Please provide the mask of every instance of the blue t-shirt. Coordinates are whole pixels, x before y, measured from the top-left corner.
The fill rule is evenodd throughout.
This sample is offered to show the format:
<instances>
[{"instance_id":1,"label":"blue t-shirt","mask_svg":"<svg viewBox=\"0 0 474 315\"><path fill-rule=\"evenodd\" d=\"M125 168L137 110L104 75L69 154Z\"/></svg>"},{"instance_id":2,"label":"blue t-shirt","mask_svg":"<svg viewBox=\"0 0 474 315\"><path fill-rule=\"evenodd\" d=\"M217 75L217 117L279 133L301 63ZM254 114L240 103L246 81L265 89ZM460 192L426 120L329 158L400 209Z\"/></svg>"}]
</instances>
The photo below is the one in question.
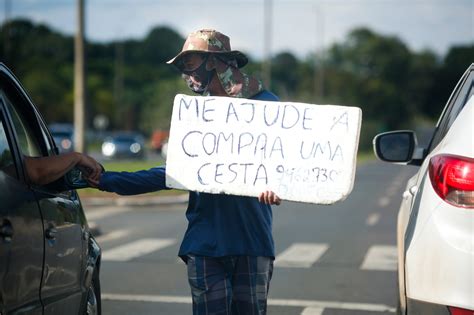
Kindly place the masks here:
<instances>
[{"instance_id":1,"label":"blue t-shirt","mask_svg":"<svg viewBox=\"0 0 474 315\"><path fill-rule=\"evenodd\" d=\"M215 257L238 255L275 257L274 244L272 234L272 210L270 206L259 202L257 198L231 195L190 192L186 217L189 222L179 252L179 256L185 259L187 254ZM165 167L157 167L149 170L134 172L106 172L101 176L99 189L124 195L131 195L166 189L165 176ZM251 98L258 100L279 101L275 95L267 91L263 91Z\"/></svg>"}]
</instances>

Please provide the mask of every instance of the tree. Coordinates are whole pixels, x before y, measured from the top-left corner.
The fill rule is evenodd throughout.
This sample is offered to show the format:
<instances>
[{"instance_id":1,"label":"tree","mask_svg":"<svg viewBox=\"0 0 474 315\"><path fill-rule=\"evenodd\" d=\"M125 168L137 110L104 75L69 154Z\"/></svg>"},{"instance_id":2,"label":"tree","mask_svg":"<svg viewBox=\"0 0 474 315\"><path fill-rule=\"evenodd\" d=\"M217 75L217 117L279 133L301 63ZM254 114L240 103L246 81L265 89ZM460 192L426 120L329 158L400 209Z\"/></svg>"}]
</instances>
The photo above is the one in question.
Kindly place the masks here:
<instances>
[{"instance_id":1,"label":"tree","mask_svg":"<svg viewBox=\"0 0 474 315\"><path fill-rule=\"evenodd\" d=\"M272 84L277 94L283 99L294 99L299 79L298 80L299 70L299 62L295 56L289 52L283 52L276 55L272 60Z\"/></svg>"},{"instance_id":2,"label":"tree","mask_svg":"<svg viewBox=\"0 0 474 315\"><path fill-rule=\"evenodd\" d=\"M447 102L452 91L455 87L457 83L470 64L474 62L474 44L470 45L464 46L457 46L450 48L441 65L434 74L434 83L425 103L424 102L423 111L428 117L435 117L439 116L446 103Z\"/></svg>"},{"instance_id":3,"label":"tree","mask_svg":"<svg viewBox=\"0 0 474 315\"><path fill-rule=\"evenodd\" d=\"M408 122L417 109L409 105L409 98L406 91L408 86L411 63L411 54L405 44L395 37L381 36L365 28L361 28L352 31L348 36L347 40L342 44L336 44L331 47L328 53L328 62L330 67L345 73L346 78L351 74L355 82L348 82L349 88L348 90L356 104L362 108L365 117L378 120L382 123L383 128L398 128L402 122ZM336 91L329 91L330 95Z\"/></svg>"},{"instance_id":4,"label":"tree","mask_svg":"<svg viewBox=\"0 0 474 315\"><path fill-rule=\"evenodd\" d=\"M344 41L334 44L326 51L318 54L312 53L301 61L289 51L281 52L272 58L273 86L269 87L285 101L325 104L329 103L358 106L362 108L364 118L362 143L368 148L375 133L394 128L409 128L418 117L433 119L438 116L460 76L473 61L474 45L452 47L443 59L430 51L412 52L398 37L382 35L366 28L358 28L349 33ZM130 39L105 43L86 42L88 101L88 126L92 127L92 119L98 114L108 116L112 129L138 129L148 133L157 128L166 129L169 123L174 95L180 92L189 93L177 70L164 63L181 50L184 39L174 30L165 26L154 27L143 39ZM36 24L23 18L0 25L0 37L9 40L6 48L0 40L0 61L5 62L22 82L33 100L43 113L47 121L72 121L73 103L73 37L62 34L42 24ZM251 60L243 71L261 77L261 63L257 60Z\"/></svg>"}]
</instances>

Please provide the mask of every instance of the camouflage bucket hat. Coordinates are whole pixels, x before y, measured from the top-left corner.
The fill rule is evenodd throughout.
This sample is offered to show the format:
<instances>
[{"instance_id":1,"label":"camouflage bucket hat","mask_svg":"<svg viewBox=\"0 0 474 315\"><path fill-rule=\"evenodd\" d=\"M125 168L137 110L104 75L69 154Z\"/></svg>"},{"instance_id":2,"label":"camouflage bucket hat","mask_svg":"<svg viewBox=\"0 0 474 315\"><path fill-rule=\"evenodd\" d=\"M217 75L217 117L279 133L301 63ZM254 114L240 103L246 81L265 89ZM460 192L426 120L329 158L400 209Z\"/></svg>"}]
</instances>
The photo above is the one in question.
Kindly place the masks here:
<instances>
[{"instance_id":1,"label":"camouflage bucket hat","mask_svg":"<svg viewBox=\"0 0 474 315\"><path fill-rule=\"evenodd\" d=\"M238 68L240 68L246 65L248 61L247 57L242 52L235 50L231 50L229 37L215 30L209 29L202 29L188 35L181 52L166 63L178 66L177 63L181 58L184 55L188 53L211 53L223 56L236 60Z\"/></svg>"}]
</instances>

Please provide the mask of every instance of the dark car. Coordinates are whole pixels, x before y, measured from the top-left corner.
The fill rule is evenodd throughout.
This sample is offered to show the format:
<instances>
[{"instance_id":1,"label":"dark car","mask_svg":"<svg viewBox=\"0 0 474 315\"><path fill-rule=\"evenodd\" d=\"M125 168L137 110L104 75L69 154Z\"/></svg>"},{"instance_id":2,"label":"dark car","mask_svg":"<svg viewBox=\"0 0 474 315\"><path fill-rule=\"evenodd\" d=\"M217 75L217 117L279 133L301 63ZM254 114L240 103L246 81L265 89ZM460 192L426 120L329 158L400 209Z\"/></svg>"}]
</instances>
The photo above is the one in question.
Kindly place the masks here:
<instances>
[{"instance_id":1,"label":"dark car","mask_svg":"<svg viewBox=\"0 0 474 315\"><path fill-rule=\"evenodd\" d=\"M99 273L101 250L91 233L77 193L74 189L74 180L71 176L80 176L79 170L75 169L60 180L44 186L30 185L25 176L24 156L35 157L57 155L59 151L42 117L12 73L0 62L0 314L100 314L100 286Z\"/></svg>"},{"instance_id":2,"label":"dark car","mask_svg":"<svg viewBox=\"0 0 474 315\"><path fill-rule=\"evenodd\" d=\"M62 153L74 152L74 128L72 124L66 123L54 123L49 125L49 129L54 140L61 154Z\"/></svg>"},{"instance_id":3,"label":"dark car","mask_svg":"<svg viewBox=\"0 0 474 315\"><path fill-rule=\"evenodd\" d=\"M102 144L102 154L104 158L111 159L115 159L122 158L127 159L132 158L144 158L145 155L144 150L145 144L144 137L140 133L136 132L125 132L117 132L105 138Z\"/></svg>"}]
</instances>

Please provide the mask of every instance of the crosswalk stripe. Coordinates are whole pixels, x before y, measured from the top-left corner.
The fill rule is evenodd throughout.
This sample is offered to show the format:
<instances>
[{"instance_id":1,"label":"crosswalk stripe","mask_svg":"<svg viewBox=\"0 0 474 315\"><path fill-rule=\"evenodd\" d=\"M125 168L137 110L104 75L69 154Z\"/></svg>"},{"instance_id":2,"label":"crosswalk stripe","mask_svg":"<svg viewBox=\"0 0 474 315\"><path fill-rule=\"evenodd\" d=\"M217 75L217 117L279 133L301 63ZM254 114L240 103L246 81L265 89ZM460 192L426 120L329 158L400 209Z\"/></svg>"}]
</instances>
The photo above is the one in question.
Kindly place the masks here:
<instances>
[{"instance_id":1,"label":"crosswalk stripe","mask_svg":"<svg viewBox=\"0 0 474 315\"><path fill-rule=\"evenodd\" d=\"M324 310L324 308L316 307L306 307L301 314L302 315L322 315Z\"/></svg>"},{"instance_id":2,"label":"crosswalk stripe","mask_svg":"<svg viewBox=\"0 0 474 315\"><path fill-rule=\"evenodd\" d=\"M394 313L395 309L394 307L382 304L356 303L352 302L332 301L310 300L284 299L268 299L267 304L271 306L300 307L309 308L308 312L311 311L322 310L327 308L347 310L352 310L372 312L387 312ZM188 296L177 296L155 295L116 294L112 293L104 293L101 295L102 300L119 301L144 302L155 303L173 303L192 304L192 299Z\"/></svg>"},{"instance_id":3,"label":"crosswalk stripe","mask_svg":"<svg viewBox=\"0 0 474 315\"><path fill-rule=\"evenodd\" d=\"M380 213L372 213L367 217L366 221L366 225L370 226L374 226L375 225L379 222L380 218Z\"/></svg>"},{"instance_id":4,"label":"crosswalk stripe","mask_svg":"<svg viewBox=\"0 0 474 315\"><path fill-rule=\"evenodd\" d=\"M145 255L164 248L172 245L176 243L176 240L172 239L141 239L136 241L104 251L102 255L103 260L110 261L127 261L140 256Z\"/></svg>"},{"instance_id":5,"label":"crosswalk stripe","mask_svg":"<svg viewBox=\"0 0 474 315\"><path fill-rule=\"evenodd\" d=\"M106 217L107 217L119 214L131 211L134 208L120 207L104 207L99 210L95 210L90 212L86 212L86 216L88 221L94 221L102 219Z\"/></svg>"},{"instance_id":6,"label":"crosswalk stripe","mask_svg":"<svg viewBox=\"0 0 474 315\"><path fill-rule=\"evenodd\" d=\"M329 248L328 244L320 243L294 243L276 257L275 262L275 267L290 268L309 268L315 264ZM148 238L138 240L127 244L103 251L102 258L106 261L127 261L157 251L175 244L178 241L174 239L160 239ZM368 250L359 269L366 270L396 271L397 267L397 250L396 246L388 245L373 245ZM96 238L99 244L124 237L132 232L128 230L116 230ZM182 264L182 260L177 257L176 262ZM314 310L309 310L306 312L311 312Z\"/></svg>"},{"instance_id":7,"label":"crosswalk stripe","mask_svg":"<svg viewBox=\"0 0 474 315\"><path fill-rule=\"evenodd\" d=\"M386 245L375 245L370 247L367 253L361 266L361 269L366 270L397 271L397 250L396 246Z\"/></svg>"},{"instance_id":8,"label":"crosswalk stripe","mask_svg":"<svg viewBox=\"0 0 474 315\"><path fill-rule=\"evenodd\" d=\"M326 244L312 243L294 243L288 248L277 256L275 260L275 267L283 267L310 268L326 251L330 247Z\"/></svg>"},{"instance_id":9,"label":"crosswalk stripe","mask_svg":"<svg viewBox=\"0 0 474 315\"><path fill-rule=\"evenodd\" d=\"M116 230L106 234L101 235L95 238L96 240L99 244L125 237L126 236L130 234L130 231L128 230L123 229L121 230Z\"/></svg>"},{"instance_id":10,"label":"crosswalk stripe","mask_svg":"<svg viewBox=\"0 0 474 315\"><path fill-rule=\"evenodd\" d=\"M383 197L381 197L378 201L378 206L382 208L387 207L390 203L390 198L389 198L385 196Z\"/></svg>"}]
</instances>

